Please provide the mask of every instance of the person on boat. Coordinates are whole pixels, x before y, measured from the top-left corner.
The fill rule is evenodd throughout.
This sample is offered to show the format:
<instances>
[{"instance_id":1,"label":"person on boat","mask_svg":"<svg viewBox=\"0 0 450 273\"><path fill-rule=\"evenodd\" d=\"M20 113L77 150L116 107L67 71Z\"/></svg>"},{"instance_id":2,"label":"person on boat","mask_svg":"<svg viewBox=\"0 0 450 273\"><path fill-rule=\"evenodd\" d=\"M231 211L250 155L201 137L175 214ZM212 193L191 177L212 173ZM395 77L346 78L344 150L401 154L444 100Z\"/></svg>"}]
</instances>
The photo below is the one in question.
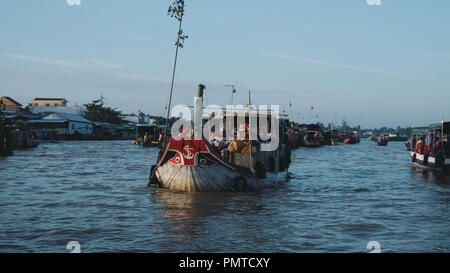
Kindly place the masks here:
<instances>
[{"instance_id":1,"label":"person on boat","mask_svg":"<svg viewBox=\"0 0 450 273\"><path fill-rule=\"evenodd\" d=\"M420 147L420 154L423 154L426 142L425 143L425 139L423 136L422 141Z\"/></svg>"},{"instance_id":2,"label":"person on boat","mask_svg":"<svg viewBox=\"0 0 450 273\"><path fill-rule=\"evenodd\" d=\"M422 143L423 141L421 136L418 142L417 140L416 146L415 144L415 149L416 153L420 153L420 151Z\"/></svg>"},{"instance_id":3,"label":"person on boat","mask_svg":"<svg viewBox=\"0 0 450 273\"><path fill-rule=\"evenodd\" d=\"M415 133L412 137L410 145L410 150L413 151L415 150L416 141L417 141Z\"/></svg>"},{"instance_id":4,"label":"person on boat","mask_svg":"<svg viewBox=\"0 0 450 273\"><path fill-rule=\"evenodd\" d=\"M428 154L429 150L429 145L426 143L424 143L422 153L424 155Z\"/></svg>"},{"instance_id":5,"label":"person on boat","mask_svg":"<svg viewBox=\"0 0 450 273\"><path fill-rule=\"evenodd\" d=\"M438 150L440 143L439 137L437 137L436 140L436 146L435 144L436 150Z\"/></svg>"},{"instance_id":6,"label":"person on boat","mask_svg":"<svg viewBox=\"0 0 450 273\"><path fill-rule=\"evenodd\" d=\"M143 139L144 139L144 144L147 144L149 141L149 137L147 132L146 132Z\"/></svg>"}]
</instances>

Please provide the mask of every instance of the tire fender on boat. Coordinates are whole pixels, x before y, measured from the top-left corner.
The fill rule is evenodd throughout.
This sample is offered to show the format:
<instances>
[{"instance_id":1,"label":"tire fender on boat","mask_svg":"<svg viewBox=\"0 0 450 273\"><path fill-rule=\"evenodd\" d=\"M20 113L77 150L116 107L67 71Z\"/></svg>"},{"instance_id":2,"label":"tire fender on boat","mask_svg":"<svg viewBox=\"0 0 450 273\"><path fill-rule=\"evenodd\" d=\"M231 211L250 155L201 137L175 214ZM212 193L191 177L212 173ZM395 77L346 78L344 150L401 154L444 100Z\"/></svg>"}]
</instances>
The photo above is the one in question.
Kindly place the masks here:
<instances>
[{"instance_id":1,"label":"tire fender on boat","mask_svg":"<svg viewBox=\"0 0 450 273\"><path fill-rule=\"evenodd\" d=\"M412 158L412 162L416 162L416 155L415 152Z\"/></svg>"}]
</instances>

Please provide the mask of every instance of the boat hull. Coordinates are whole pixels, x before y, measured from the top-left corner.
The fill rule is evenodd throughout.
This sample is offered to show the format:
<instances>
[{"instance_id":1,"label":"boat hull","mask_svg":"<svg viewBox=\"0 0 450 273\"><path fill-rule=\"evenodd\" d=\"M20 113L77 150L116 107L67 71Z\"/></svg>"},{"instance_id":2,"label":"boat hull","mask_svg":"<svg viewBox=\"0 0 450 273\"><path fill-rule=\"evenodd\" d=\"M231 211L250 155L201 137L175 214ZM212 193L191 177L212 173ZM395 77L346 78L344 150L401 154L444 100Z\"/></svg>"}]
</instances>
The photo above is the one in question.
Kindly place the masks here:
<instances>
[{"instance_id":1,"label":"boat hull","mask_svg":"<svg viewBox=\"0 0 450 273\"><path fill-rule=\"evenodd\" d=\"M411 151L410 154L412 159L413 165L413 166L423 168L421 169L426 169L440 171L448 173L450 172L450 159L448 158L444 159L441 161L435 157L431 156L428 156L428 158L424 155Z\"/></svg>"},{"instance_id":2,"label":"boat hull","mask_svg":"<svg viewBox=\"0 0 450 273\"><path fill-rule=\"evenodd\" d=\"M277 182L285 181L287 177L286 154L283 154L278 151L269 152L260 157L252 156L248 153L241 153L230 155L235 162L239 162L241 165L236 165L223 158L216 152L214 147L204 140L185 140L177 141L172 138L166 148L164 153L160 154L158 165L152 167L149 185L164 188L175 191L192 192L242 192L255 190L259 188L270 186ZM248 168L246 163L254 162L256 164L249 164L255 167ZM276 160L277 155L283 159L283 161Z\"/></svg>"},{"instance_id":3,"label":"boat hull","mask_svg":"<svg viewBox=\"0 0 450 273\"><path fill-rule=\"evenodd\" d=\"M171 166L169 162L158 168L156 171L156 176L161 183L162 187L173 191L194 192L240 192L251 191L272 185L276 182L284 181L287 178L279 173L275 174L268 174L267 177L263 179L259 179L255 177L243 175L228 169L220 165L210 167L198 166Z\"/></svg>"}]
</instances>

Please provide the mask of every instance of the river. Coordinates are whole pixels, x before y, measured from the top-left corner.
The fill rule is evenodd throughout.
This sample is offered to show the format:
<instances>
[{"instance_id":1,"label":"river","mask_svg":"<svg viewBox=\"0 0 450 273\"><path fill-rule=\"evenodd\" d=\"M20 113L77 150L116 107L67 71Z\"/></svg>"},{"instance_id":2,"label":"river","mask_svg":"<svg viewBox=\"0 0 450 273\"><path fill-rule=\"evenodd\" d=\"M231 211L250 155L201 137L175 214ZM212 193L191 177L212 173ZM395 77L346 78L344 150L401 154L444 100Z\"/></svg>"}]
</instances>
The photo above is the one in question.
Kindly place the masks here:
<instances>
[{"instance_id":1,"label":"river","mask_svg":"<svg viewBox=\"0 0 450 273\"><path fill-rule=\"evenodd\" d=\"M70 240L79 242L82 252L370 252L365 248L370 241L378 241L382 252L450 252L450 177L411 168L410 158L402 142L392 142L386 147L377 146L374 142L364 140L358 145L327 146L315 149L300 148L292 153L292 179L275 187L247 193L178 193L160 189L148 189L147 185L150 166L155 163L158 150L154 148L140 149L129 141L88 142L64 142L57 144L41 144L38 148L15 152L14 156L0 159L0 252L70 252L65 247Z\"/></svg>"}]
</instances>

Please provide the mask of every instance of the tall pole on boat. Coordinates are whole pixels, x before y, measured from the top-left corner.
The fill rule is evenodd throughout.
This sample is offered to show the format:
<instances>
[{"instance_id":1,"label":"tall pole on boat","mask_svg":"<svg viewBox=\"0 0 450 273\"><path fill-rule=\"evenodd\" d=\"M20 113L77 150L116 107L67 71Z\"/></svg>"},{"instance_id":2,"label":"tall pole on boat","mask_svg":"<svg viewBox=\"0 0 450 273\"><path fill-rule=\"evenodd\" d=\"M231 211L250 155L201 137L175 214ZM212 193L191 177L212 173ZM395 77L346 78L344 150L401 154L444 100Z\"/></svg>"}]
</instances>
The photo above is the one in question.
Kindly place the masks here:
<instances>
[{"instance_id":1,"label":"tall pole on boat","mask_svg":"<svg viewBox=\"0 0 450 273\"><path fill-rule=\"evenodd\" d=\"M163 150L164 152L166 146L167 132L170 114L171 109L171 105L173 93L174 83L176 71L178 54L180 46L180 40L182 33L182 26L184 11L184 1L181 1L181 9L178 11L179 25L177 40L177 41L173 43L176 45L176 51L173 70L172 76L170 93L168 105L167 110L166 120L166 124L164 132L163 145Z\"/></svg>"},{"instance_id":2,"label":"tall pole on boat","mask_svg":"<svg viewBox=\"0 0 450 273\"><path fill-rule=\"evenodd\" d=\"M174 17L179 21L179 25L177 39L174 43L176 47L176 51L173 70L171 84L169 100L167 107L166 122L164 130L164 135L162 148L163 154L166 148L168 142L167 139L167 133L171 108L171 105L173 93L174 83L176 71L179 48L184 46L180 42L189 37L184 35L182 29L182 25L184 13L185 4L184 0L175 0L173 4L169 6L168 13L169 16ZM151 184L154 177L157 169L158 169L161 162L159 157L158 159L158 163L150 172L149 181L149 185ZM160 187L162 187L161 182L157 181Z\"/></svg>"}]
</instances>

